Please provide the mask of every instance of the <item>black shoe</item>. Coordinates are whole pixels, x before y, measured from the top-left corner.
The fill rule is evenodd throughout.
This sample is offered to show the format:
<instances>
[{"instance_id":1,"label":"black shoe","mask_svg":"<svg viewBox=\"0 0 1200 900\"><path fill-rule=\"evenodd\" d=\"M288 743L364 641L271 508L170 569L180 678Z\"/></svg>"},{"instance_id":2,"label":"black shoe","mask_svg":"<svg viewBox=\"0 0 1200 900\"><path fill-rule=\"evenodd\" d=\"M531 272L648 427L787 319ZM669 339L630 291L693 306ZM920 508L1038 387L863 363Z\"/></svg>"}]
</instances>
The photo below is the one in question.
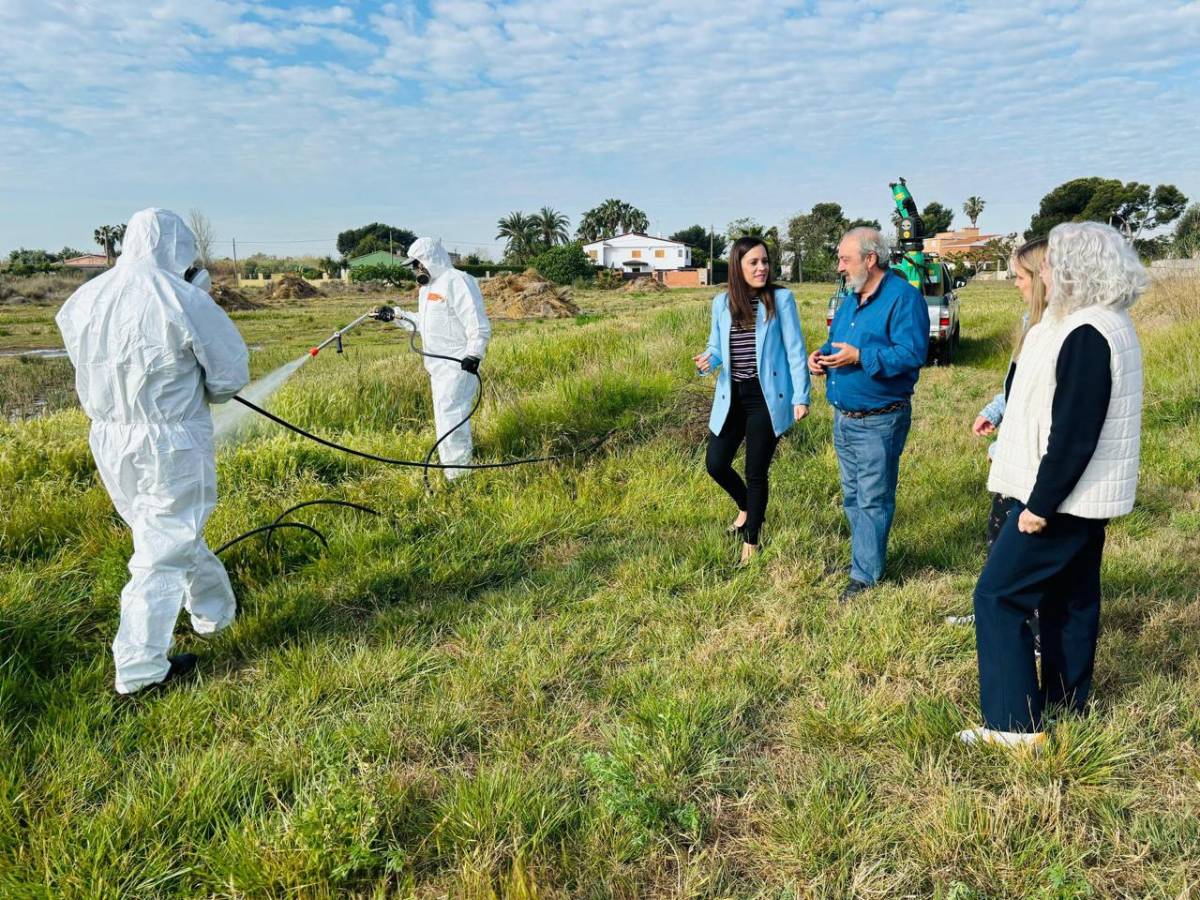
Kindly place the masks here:
<instances>
[{"instance_id":1,"label":"black shoe","mask_svg":"<svg viewBox=\"0 0 1200 900\"><path fill-rule=\"evenodd\" d=\"M856 595L868 590L871 586L852 578L839 596L839 603L846 603L853 599Z\"/></svg>"},{"instance_id":2,"label":"black shoe","mask_svg":"<svg viewBox=\"0 0 1200 900\"><path fill-rule=\"evenodd\" d=\"M195 669L198 661L198 655L190 653L184 653L168 658L169 666L168 672L160 684L164 684L184 677Z\"/></svg>"}]
</instances>

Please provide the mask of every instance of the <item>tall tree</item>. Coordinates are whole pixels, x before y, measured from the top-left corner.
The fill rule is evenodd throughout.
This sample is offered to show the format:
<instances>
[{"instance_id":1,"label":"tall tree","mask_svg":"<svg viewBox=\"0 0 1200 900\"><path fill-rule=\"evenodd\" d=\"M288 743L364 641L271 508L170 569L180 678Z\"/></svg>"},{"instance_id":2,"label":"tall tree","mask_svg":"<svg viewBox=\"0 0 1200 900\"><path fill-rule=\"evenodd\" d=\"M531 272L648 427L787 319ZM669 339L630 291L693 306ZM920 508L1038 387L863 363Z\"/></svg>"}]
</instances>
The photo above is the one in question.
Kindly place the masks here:
<instances>
[{"instance_id":1,"label":"tall tree","mask_svg":"<svg viewBox=\"0 0 1200 900\"><path fill-rule=\"evenodd\" d=\"M874 220L857 219L853 221L847 220L842 206L835 202L821 202L813 205L809 213L800 213L789 219L786 225L786 248L794 254L793 280L832 280L836 274L836 249L842 237L850 228L863 226L879 229L879 223Z\"/></svg>"},{"instance_id":2,"label":"tall tree","mask_svg":"<svg viewBox=\"0 0 1200 900\"><path fill-rule=\"evenodd\" d=\"M604 228L597 209L592 209L584 213L576 230L576 236L582 243L590 243L600 239Z\"/></svg>"},{"instance_id":3,"label":"tall tree","mask_svg":"<svg viewBox=\"0 0 1200 900\"><path fill-rule=\"evenodd\" d=\"M926 235L932 236L938 233L949 231L954 217L953 211L935 200L926 205L922 211L921 216Z\"/></svg>"},{"instance_id":4,"label":"tall tree","mask_svg":"<svg viewBox=\"0 0 1200 900\"><path fill-rule=\"evenodd\" d=\"M724 234L710 234L709 230L698 224L672 234L669 239L688 245L692 250L692 259L693 265L704 267L709 262L710 240L714 259L722 258L728 245L728 240Z\"/></svg>"},{"instance_id":5,"label":"tall tree","mask_svg":"<svg viewBox=\"0 0 1200 900\"><path fill-rule=\"evenodd\" d=\"M550 207L546 206L530 217L540 232L540 238L542 245L546 248L569 242L569 220L567 216Z\"/></svg>"},{"instance_id":6,"label":"tall tree","mask_svg":"<svg viewBox=\"0 0 1200 900\"><path fill-rule=\"evenodd\" d=\"M1143 232L1167 225L1179 218L1187 204L1187 198L1173 185L1161 184L1152 190L1148 185L1135 182L1123 183L1119 180L1091 177L1070 180L1054 188L1043 197L1025 235L1026 240L1047 235L1055 225L1073 221L1099 221L1120 228L1130 241L1138 239Z\"/></svg>"},{"instance_id":7,"label":"tall tree","mask_svg":"<svg viewBox=\"0 0 1200 900\"><path fill-rule=\"evenodd\" d=\"M622 200L611 198L583 214L577 232L578 239L586 243L609 238L625 232L643 232L649 227L649 221L645 212Z\"/></svg>"},{"instance_id":8,"label":"tall tree","mask_svg":"<svg viewBox=\"0 0 1200 900\"><path fill-rule=\"evenodd\" d=\"M976 223L986 204L985 200L979 196L973 195L964 202L962 209L969 219L971 223L971 227L976 227Z\"/></svg>"},{"instance_id":9,"label":"tall tree","mask_svg":"<svg viewBox=\"0 0 1200 900\"><path fill-rule=\"evenodd\" d=\"M1173 236L1173 253L1180 258L1200 258L1200 203L1194 203L1186 209L1178 221Z\"/></svg>"},{"instance_id":10,"label":"tall tree","mask_svg":"<svg viewBox=\"0 0 1200 900\"><path fill-rule=\"evenodd\" d=\"M354 229L349 229L338 234L336 241L337 248L344 258L353 258L378 249L390 250L394 253L406 254L408 248L416 239L416 235L410 230L376 222L369 225Z\"/></svg>"},{"instance_id":11,"label":"tall tree","mask_svg":"<svg viewBox=\"0 0 1200 900\"><path fill-rule=\"evenodd\" d=\"M188 224L195 238L197 251L197 257L204 268L210 268L212 261L212 249L215 242L215 232L210 221L200 210L194 208L189 211Z\"/></svg>"},{"instance_id":12,"label":"tall tree","mask_svg":"<svg viewBox=\"0 0 1200 900\"><path fill-rule=\"evenodd\" d=\"M629 232L645 233L649 227L649 220L645 212L626 203L622 203L622 230Z\"/></svg>"},{"instance_id":13,"label":"tall tree","mask_svg":"<svg viewBox=\"0 0 1200 900\"><path fill-rule=\"evenodd\" d=\"M727 226L726 233L731 242L743 237L760 237L766 245L774 265L778 266L781 261L780 235L778 227L774 226L766 228L752 218L745 217L732 221Z\"/></svg>"},{"instance_id":14,"label":"tall tree","mask_svg":"<svg viewBox=\"0 0 1200 900\"><path fill-rule=\"evenodd\" d=\"M518 211L498 220L497 226L498 230L496 238L506 240L506 255L518 263L528 262L538 251L539 228L533 217Z\"/></svg>"},{"instance_id":15,"label":"tall tree","mask_svg":"<svg viewBox=\"0 0 1200 900\"><path fill-rule=\"evenodd\" d=\"M125 234L126 225L122 224L117 226L105 225L94 230L94 241L103 248L108 265L112 266L115 260L116 252L116 246L121 243Z\"/></svg>"}]
</instances>

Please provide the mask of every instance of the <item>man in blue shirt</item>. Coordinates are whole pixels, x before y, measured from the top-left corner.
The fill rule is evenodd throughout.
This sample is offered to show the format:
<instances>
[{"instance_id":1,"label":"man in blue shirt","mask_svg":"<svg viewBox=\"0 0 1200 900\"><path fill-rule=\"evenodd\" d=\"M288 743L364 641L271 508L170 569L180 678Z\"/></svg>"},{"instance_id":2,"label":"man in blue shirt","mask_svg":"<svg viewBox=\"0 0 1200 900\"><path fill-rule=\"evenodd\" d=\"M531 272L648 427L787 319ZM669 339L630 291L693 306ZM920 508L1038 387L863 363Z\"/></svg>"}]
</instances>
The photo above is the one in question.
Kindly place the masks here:
<instances>
[{"instance_id":1,"label":"man in blue shirt","mask_svg":"<svg viewBox=\"0 0 1200 900\"><path fill-rule=\"evenodd\" d=\"M845 510L851 532L851 578L841 597L844 602L877 582L884 572L888 536L894 515L899 461L911 426L911 396L928 352L929 320L926 302L921 292L888 268L889 249L878 229L856 228L847 233L838 246L838 270L845 278L848 291L834 315L827 343L809 355L808 365L812 375L827 376L826 397L834 409L834 443L839 462Z\"/></svg>"}]
</instances>

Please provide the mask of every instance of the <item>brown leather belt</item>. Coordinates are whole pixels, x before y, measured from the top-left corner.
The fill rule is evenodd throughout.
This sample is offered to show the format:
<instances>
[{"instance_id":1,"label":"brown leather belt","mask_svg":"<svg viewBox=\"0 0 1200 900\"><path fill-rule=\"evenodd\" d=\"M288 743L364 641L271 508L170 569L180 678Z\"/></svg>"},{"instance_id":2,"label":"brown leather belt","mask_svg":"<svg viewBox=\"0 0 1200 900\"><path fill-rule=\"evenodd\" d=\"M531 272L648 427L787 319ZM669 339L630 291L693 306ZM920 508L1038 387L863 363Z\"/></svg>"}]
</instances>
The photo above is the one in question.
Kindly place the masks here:
<instances>
[{"instance_id":1,"label":"brown leather belt","mask_svg":"<svg viewBox=\"0 0 1200 900\"><path fill-rule=\"evenodd\" d=\"M900 410L910 406L910 401L898 401L879 408L862 411L842 411L842 415L854 419L859 419L888 413Z\"/></svg>"}]
</instances>

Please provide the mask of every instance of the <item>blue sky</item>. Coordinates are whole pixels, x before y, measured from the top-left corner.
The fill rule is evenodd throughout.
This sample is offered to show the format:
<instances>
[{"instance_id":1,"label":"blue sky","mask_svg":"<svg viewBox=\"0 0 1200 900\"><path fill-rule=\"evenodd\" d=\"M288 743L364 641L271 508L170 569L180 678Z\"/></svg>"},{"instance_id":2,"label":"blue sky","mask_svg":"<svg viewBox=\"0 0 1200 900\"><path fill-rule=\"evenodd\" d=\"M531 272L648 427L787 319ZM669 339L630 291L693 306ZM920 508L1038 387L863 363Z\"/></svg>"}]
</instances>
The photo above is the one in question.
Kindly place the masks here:
<instances>
[{"instance_id":1,"label":"blue sky","mask_svg":"<svg viewBox=\"0 0 1200 900\"><path fill-rule=\"evenodd\" d=\"M149 205L202 210L214 224L223 254L236 236L240 252L331 253L337 231L379 220L443 237L450 245L499 253L495 220L509 212L553 205L572 218L609 196L644 208L656 232L750 216L770 226L820 201L840 201L851 216L888 217L888 181L903 174L921 205L935 199L958 210L971 193L988 201L979 226L996 233L1023 230L1045 191L1070 178L1091 175L1174 185L1200 201L1200 2L990 2L935 0L914 4L811 0L802 3L659 0L651 4L446 1L330 4L201 0L0 1L0 252L19 246L90 249L92 230Z\"/></svg>"}]
</instances>

